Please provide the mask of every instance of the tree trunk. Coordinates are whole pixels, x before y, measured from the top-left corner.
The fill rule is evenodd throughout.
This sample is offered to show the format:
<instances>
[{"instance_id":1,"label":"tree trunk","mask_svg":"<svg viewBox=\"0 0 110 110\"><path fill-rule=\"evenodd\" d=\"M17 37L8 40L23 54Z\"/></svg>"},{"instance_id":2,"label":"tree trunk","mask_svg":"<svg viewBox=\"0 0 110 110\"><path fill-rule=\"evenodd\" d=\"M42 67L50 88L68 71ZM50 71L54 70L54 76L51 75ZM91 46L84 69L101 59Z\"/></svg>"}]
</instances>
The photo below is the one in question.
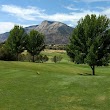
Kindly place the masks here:
<instances>
[{"instance_id":1,"label":"tree trunk","mask_svg":"<svg viewBox=\"0 0 110 110\"><path fill-rule=\"evenodd\" d=\"M95 75L95 66L93 66L95 65L91 66L92 71L92 75Z\"/></svg>"},{"instance_id":2,"label":"tree trunk","mask_svg":"<svg viewBox=\"0 0 110 110\"><path fill-rule=\"evenodd\" d=\"M32 57L32 61L34 62L34 54Z\"/></svg>"},{"instance_id":3,"label":"tree trunk","mask_svg":"<svg viewBox=\"0 0 110 110\"><path fill-rule=\"evenodd\" d=\"M17 62L19 59L19 54L17 52L16 57Z\"/></svg>"}]
</instances>

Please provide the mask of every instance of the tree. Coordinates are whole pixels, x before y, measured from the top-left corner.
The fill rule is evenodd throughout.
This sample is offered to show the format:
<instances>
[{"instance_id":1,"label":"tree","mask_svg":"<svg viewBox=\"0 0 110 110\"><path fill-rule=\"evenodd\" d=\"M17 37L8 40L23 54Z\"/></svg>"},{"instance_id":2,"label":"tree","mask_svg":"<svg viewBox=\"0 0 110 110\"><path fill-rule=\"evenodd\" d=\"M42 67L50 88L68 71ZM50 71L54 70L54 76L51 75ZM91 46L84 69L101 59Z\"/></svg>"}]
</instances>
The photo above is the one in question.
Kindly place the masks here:
<instances>
[{"instance_id":1,"label":"tree","mask_svg":"<svg viewBox=\"0 0 110 110\"><path fill-rule=\"evenodd\" d=\"M37 55L35 58L36 62L39 63L47 62L49 59L47 56L47 55L42 56L44 55Z\"/></svg>"},{"instance_id":2,"label":"tree","mask_svg":"<svg viewBox=\"0 0 110 110\"><path fill-rule=\"evenodd\" d=\"M24 28L20 26L15 25L14 27L10 32L10 34L6 42L6 47L8 51L12 54L15 54L18 61L18 57L19 53L23 52L24 51L24 47L26 42L25 43L26 38L26 34Z\"/></svg>"},{"instance_id":3,"label":"tree","mask_svg":"<svg viewBox=\"0 0 110 110\"><path fill-rule=\"evenodd\" d=\"M62 60L62 56L53 56L53 58L51 60L55 63L60 62Z\"/></svg>"},{"instance_id":4,"label":"tree","mask_svg":"<svg viewBox=\"0 0 110 110\"><path fill-rule=\"evenodd\" d=\"M104 66L108 65L109 61L108 59L110 51L110 31L109 27L110 25L110 21L107 17L102 15L98 16L97 16L93 14L91 15L86 15L85 18L80 19L82 20L79 20L78 24L73 31L72 36L70 38L70 42L67 47L67 53L74 62L79 64L83 63L87 63L91 68L92 70L92 74L95 75L95 66L100 66L104 65Z\"/></svg>"},{"instance_id":5,"label":"tree","mask_svg":"<svg viewBox=\"0 0 110 110\"><path fill-rule=\"evenodd\" d=\"M57 56L54 56L51 60L55 63L57 63Z\"/></svg>"},{"instance_id":6,"label":"tree","mask_svg":"<svg viewBox=\"0 0 110 110\"><path fill-rule=\"evenodd\" d=\"M45 48L44 41L44 35L35 30L34 30L30 31L30 32L27 38L27 42L26 47L27 51L31 54L33 58L32 61L34 62L35 61L34 58L35 55L39 55L41 51Z\"/></svg>"},{"instance_id":7,"label":"tree","mask_svg":"<svg viewBox=\"0 0 110 110\"><path fill-rule=\"evenodd\" d=\"M43 62L47 62L49 59L47 55L44 55L43 58Z\"/></svg>"}]
</instances>

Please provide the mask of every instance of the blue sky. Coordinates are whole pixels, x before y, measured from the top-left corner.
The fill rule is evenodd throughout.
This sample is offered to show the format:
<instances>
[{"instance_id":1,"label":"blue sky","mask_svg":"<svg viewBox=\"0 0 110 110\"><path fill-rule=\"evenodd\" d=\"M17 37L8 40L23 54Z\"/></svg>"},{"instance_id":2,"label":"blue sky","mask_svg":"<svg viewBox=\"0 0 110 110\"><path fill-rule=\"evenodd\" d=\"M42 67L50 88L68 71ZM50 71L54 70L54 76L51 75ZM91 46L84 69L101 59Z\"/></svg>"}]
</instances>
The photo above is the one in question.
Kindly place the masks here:
<instances>
[{"instance_id":1,"label":"blue sky","mask_svg":"<svg viewBox=\"0 0 110 110\"><path fill-rule=\"evenodd\" d=\"M25 27L27 26L40 24L43 20L55 21L59 21L67 24L67 25L75 27L77 25L77 21L81 18L88 14L93 14L100 15L98 14L107 15L110 19L110 0L0 0L0 33L3 33L8 31L13 28L13 27L15 24L24 26Z\"/></svg>"}]
</instances>

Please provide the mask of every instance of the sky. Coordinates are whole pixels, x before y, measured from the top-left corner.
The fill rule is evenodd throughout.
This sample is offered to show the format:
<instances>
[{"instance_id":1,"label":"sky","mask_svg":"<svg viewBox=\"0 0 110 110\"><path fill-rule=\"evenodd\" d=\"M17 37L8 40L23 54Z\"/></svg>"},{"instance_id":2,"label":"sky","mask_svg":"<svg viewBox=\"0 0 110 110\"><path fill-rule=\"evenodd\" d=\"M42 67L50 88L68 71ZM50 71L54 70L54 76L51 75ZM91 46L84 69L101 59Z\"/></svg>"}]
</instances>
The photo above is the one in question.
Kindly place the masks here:
<instances>
[{"instance_id":1,"label":"sky","mask_svg":"<svg viewBox=\"0 0 110 110\"><path fill-rule=\"evenodd\" d=\"M0 33L3 33L11 30L14 26L15 25L20 25L24 27L30 26L33 25L39 25L42 21L46 20L51 21L57 21L62 22L70 26L75 27L77 24L78 20L79 20L83 17L88 14L96 14L97 16L100 15L106 15L109 19L110 17L110 0L0 0Z\"/></svg>"}]
</instances>

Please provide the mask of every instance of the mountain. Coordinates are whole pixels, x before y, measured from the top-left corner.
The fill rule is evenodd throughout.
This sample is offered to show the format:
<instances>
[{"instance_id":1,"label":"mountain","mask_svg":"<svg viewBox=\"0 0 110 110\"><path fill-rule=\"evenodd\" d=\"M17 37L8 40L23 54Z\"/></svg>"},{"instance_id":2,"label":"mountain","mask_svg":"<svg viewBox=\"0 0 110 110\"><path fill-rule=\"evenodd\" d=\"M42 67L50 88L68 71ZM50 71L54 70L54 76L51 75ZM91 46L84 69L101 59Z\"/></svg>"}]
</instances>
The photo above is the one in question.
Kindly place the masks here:
<instances>
[{"instance_id":1,"label":"mountain","mask_svg":"<svg viewBox=\"0 0 110 110\"><path fill-rule=\"evenodd\" d=\"M30 31L35 29L38 25L35 25L27 27L26 26L25 30L28 34Z\"/></svg>"},{"instance_id":2,"label":"mountain","mask_svg":"<svg viewBox=\"0 0 110 110\"><path fill-rule=\"evenodd\" d=\"M46 21L47 20L43 21L40 25L36 25L30 26L25 28L25 30L28 34L31 30L35 29L34 30L40 31L39 32L44 34L45 36L45 40L46 44L67 44L69 40L69 36L70 36L73 30L73 28L66 25L66 24L60 22ZM8 37L9 36L9 32L5 32L7 33L0 34L0 42L4 42Z\"/></svg>"},{"instance_id":3,"label":"mountain","mask_svg":"<svg viewBox=\"0 0 110 110\"><path fill-rule=\"evenodd\" d=\"M9 32L5 32L7 33L0 34L0 43L6 41L9 35Z\"/></svg>"}]
</instances>

